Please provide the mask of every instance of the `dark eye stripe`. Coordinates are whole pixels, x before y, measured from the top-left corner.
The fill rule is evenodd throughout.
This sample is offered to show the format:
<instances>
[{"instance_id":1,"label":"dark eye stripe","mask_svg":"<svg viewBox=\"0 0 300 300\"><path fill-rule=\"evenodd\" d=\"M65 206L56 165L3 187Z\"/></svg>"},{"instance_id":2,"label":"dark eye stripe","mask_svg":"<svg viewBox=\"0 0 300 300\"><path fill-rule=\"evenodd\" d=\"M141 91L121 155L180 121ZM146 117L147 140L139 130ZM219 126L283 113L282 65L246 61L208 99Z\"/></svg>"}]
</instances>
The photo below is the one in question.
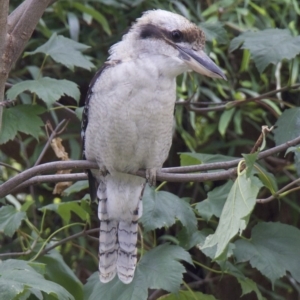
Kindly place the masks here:
<instances>
[{"instance_id":1,"label":"dark eye stripe","mask_svg":"<svg viewBox=\"0 0 300 300\"><path fill-rule=\"evenodd\" d=\"M168 31L160 27L153 24L146 24L145 26L144 24L140 33L140 38L142 39L146 39L150 38L155 39L160 39L167 40L171 41L175 43L186 42L192 44L196 42L198 44L204 45L205 41L205 36L202 30L200 30L197 26L193 26L190 30L180 31L181 30Z\"/></svg>"}]
</instances>

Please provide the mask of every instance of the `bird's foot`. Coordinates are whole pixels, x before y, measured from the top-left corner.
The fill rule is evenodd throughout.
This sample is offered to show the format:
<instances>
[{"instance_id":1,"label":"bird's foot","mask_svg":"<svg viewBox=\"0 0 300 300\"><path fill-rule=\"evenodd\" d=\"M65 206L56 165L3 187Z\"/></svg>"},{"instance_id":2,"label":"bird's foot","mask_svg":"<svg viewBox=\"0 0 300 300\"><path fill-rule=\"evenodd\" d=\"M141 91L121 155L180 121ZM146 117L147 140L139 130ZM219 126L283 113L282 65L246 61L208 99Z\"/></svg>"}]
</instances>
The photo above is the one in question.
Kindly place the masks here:
<instances>
[{"instance_id":1,"label":"bird's foot","mask_svg":"<svg viewBox=\"0 0 300 300\"><path fill-rule=\"evenodd\" d=\"M158 169L154 168L150 168L152 169L146 169L146 179L149 185L151 186L155 186L156 184L156 170Z\"/></svg>"}]
</instances>

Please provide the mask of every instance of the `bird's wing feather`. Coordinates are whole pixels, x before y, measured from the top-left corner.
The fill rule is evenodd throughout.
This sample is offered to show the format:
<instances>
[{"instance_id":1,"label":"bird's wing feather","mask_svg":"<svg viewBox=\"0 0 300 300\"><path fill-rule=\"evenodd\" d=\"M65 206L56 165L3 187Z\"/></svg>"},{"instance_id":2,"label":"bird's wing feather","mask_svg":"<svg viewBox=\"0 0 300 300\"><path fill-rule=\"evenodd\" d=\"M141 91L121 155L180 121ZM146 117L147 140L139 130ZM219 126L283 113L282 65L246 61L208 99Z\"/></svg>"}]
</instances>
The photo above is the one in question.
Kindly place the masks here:
<instances>
[{"instance_id":1,"label":"bird's wing feather","mask_svg":"<svg viewBox=\"0 0 300 300\"><path fill-rule=\"evenodd\" d=\"M89 104L91 98L93 93L92 90L95 83L99 78L105 69L109 68L111 66L116 64L116 62L114 61L108 61L110 62L105 62L103 65L95 74L89 85L89 87L85 100L85 104L82 116L81 129L82 151L82 159L86 161L85 148L85 135L88 124ZM97 181L95 177L92 173L91 170L86 170L88 176L89 186L90 196L92 201L95 201L97 198L97 191L98 185Z\"/></svg>"}]
</instances>

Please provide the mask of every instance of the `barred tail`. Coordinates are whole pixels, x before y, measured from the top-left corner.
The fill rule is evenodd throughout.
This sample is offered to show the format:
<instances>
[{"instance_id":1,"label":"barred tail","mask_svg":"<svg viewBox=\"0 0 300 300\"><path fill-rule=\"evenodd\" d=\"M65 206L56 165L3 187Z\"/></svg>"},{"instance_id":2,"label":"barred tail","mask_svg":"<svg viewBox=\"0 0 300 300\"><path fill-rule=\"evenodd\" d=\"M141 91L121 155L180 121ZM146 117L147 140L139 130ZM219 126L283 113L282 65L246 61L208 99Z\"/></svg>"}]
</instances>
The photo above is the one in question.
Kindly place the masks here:
<instances>
[{"instance_id":1,"label":"barred tail","mask_svg":"<svg viewBox=\"0 0 300 300\"><path fill-rule=\"evenodd\" d=\"M142 192L139 201L138 207L136 209L133 213L131 222L125 222L123 221L119 222L118 233L118 238L119 244L117 266L117 270L119 279L124 283L127 284L131 282L133 278L136 266L137 260L137 248L136 243L137 245L138 229L138 220L142 214L142 196L143 190Z\"/></svg>"},{"instance_id":2,"label":"barred tail","mask_svg":"<svg viewBox=\"0 0 300 300\"><path fill-rule=\"evenodd\" d=\"M104 283L111 281L115 277L116 273L117 260L118 254L118 247L117 235L118 221L113 221L108 219L107 208L106 183L102 180L99 185L97 195L99 203L98 206L98 215L100 222L99 247L99 265L100 281Z\"/></svg>"}]
</instances>

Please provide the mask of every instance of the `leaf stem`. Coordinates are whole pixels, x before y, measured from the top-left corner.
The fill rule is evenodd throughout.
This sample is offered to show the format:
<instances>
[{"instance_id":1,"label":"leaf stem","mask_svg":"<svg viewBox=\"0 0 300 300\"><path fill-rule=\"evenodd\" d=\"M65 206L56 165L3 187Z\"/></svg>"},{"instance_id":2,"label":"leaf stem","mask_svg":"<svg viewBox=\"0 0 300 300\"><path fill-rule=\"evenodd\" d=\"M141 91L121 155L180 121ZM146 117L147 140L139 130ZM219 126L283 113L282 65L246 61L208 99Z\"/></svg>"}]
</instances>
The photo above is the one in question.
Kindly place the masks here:
<instances>
[{"instance_id":1,"label":"leaf stem","mask_svg":"<svg viewBox=\"0 0 300 300\"><path fill-rule=\"evenodd\" d=\"M183 284L186 288L191 294L194 299L197 300L197 297L194 292L184 280L183 283Z\"/></svg>"},{"instance_id":2,"label":"leaf stem","mask_svg":"<svg viewBox=\"0 0 300 300\"><path fill-rule=\"evenodd\" d=\"M193 263L205 269L214 273L221 274L225 273L223 271L219 271L206 266L207 265L201 264L201 263L194 260L193 259Z\"/></svg>"},{"instance_id":3,"label":"leaf stem","mask_svg":"<svg viewBox=\"0 0 300 300\"><path fill-rule=\"evenodd\" d=\"M52 238L54 236L61 231L62 231L67 228L77 225L87 226L86 225L85 223L77 223L79 222L75 223L69 224L60 228L50 235L45 241L42 245L42 246L35 256L29 261L33 261L37 259L42 251L46 245Z\"/></svg>"},{"instance_id":4,"label":"leaf stem","mask_svg":"<svg viewBox=\"0 0 300 300\"><path fill-rule=\"evenodd\" d=\"M159 191L167 182L168 181L163 181L155 190L155 191Z\"/></svg>"}]
</instances>

